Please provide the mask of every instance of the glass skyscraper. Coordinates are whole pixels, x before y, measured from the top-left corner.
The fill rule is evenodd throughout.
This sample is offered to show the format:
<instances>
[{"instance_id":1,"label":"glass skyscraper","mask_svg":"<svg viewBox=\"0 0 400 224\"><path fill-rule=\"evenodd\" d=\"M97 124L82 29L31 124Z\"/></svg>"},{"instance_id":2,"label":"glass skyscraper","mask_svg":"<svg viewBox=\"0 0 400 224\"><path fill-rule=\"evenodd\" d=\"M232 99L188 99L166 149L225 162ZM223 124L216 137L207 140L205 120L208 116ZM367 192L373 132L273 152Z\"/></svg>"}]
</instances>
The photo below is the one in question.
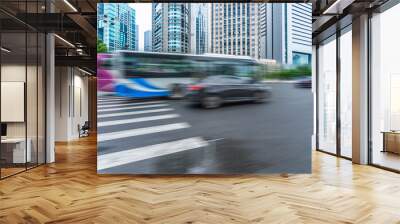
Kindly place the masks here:
<instances>
[{"instance_id":1,"label":"glass skyscraper","mask_svg":"<svg viewBox=\"0 0 400 224\"><path fill-rule=\"evenodd\" d=\"M152 31L150 30L144 32L144 51L152 51Z\"/></svg>"},{"instance_id":2,"label":"glass skyscraper","mask_svg":"<svg viewBox=\"0 0 400 224\"><path fill-rule=\"evenodd\" d=\"M278 62L284 64L311 64L311 55L312 51L311 44L312 22L311 24L312 10L312 5L307 3L260 3L259 8L259 36L260 44L259 52L260 58L274 59Z\"/></svg>"},{"instance_id":3,"label":"glass skyscraper","mask_svg":"<svg viewBox=\"0 0 400 224\"><path fill-rule=\"evenodd\" d=\"M188 53L190 52L190 39L191 18L190 16L191 12L189 3L152 3L152 33L153 51L158 52L165 52Z\"/></svg>"},{"instance_id":4,"label":"glass skyscraper","mask_svg":"<svg viewBox=\"0 0 400 224\"><path fill-rule=\"evenodd\" d=\"M259 58L258 21L258 8L259 4L255 3L217 3L211 4L210 49L211 53L235 55L244 55Z\"/></svg>"},{"instance_id":5,"label":"glass skyscraper","mask_svg":"<svg viewBox=\"0 0 400 224\"><path fill-rule=\"evenodd\" d=\"M97 34L98 38L105 43L109 51L119 50L123 49L130 50L136 50L138 45L136 37L137 37L136 32L136 14L134 9L127 4L109 3L101 3L97 5L98 11Z\"/></svg>"},{"instance_id":6,"label":"glass skyscraper","mask_svg":"<svg viewBox=\"0 0 400 224\"><path fill-rule=\"evenodd\" d=\"M208 43L210 52L219 54L240 55L250 56L254 58L265 59L273 59L282 64L311 64L311 16L312 4L268 3L216 3L210 5L209 39Z\"/></svg>"},{"instance_id":7,"label":"glass skyscraper","mask_svg":"<svg viewBox=\"0 0 400 224\"><path fill-rule=\"evenodd\" d=\"M207 52L208 50L207 40L208 36L208 23L209 3L193 3L195 4L191 4L191 53L196 54L203 54Z\"/></svg>"},{"instance_id":8,"label":"glass skyscraper","mask_svg":"<svg viewBox=\"0 0 400 224\"><path fill-rule=\"evenodd\" d=\"M135 41L136 41L134 50L138 51L139 49L139 40L140 42L139 37L139 25L135 25Z\"/></svg>"}]
</instances>

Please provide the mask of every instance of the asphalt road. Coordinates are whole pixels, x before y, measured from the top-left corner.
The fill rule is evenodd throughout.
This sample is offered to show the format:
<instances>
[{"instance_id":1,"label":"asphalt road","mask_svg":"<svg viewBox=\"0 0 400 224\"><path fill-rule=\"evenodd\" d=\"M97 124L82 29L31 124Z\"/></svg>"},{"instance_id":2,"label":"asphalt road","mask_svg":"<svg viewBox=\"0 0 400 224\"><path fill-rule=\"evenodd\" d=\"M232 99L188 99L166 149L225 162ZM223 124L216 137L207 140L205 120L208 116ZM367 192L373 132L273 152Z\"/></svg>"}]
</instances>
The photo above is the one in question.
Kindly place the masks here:
<instances>
[{"instance_id":1,"label":"asphalt road","mask_svg":"<svg viewBox=\"0 0 400 224\"><path fill-rule=\"evenodd\" d=\"M172 100L160 99L149 101L132 100L110 96L99 97L98 108L98 173L133 174L233 174L256 173L306 173L311 172L311 150L312 116L313 107L311 90L295 88L292 84L281 84L269 84L272 88L272 96L266 103L238 103L226 105L220 108L208 110L195 106L184 100Z\"/></svg>"}]
</instances>

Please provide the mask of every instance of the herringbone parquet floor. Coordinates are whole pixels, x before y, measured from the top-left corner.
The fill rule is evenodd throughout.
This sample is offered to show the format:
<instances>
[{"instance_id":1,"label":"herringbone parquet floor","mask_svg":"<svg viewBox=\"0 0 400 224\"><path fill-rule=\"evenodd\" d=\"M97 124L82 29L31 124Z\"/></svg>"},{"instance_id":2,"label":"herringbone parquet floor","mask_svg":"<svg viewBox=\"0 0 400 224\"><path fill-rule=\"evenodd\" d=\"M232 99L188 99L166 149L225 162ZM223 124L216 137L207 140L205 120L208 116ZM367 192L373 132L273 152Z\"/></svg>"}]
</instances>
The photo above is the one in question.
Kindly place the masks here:
<instances>
[{"instance_id":1,"label":"herringbone parquet floor","mask_svg":"<svg viewBox=\"0 0 400 224\"><path fill-rule=\"evenodd\" d=\"M223 176L100 176L96 175L96 142L94 138L87 139L67 144L57 144L57 163L40 167L10 178L0 181L0 223L166 223L170 224L189 223L210 223L214 224L235 223L369 223L373 224L400 223L400 175L367 166L353 165L348 161L317 152L313 152L313 175Z\"/></svg>"}]
</instances>

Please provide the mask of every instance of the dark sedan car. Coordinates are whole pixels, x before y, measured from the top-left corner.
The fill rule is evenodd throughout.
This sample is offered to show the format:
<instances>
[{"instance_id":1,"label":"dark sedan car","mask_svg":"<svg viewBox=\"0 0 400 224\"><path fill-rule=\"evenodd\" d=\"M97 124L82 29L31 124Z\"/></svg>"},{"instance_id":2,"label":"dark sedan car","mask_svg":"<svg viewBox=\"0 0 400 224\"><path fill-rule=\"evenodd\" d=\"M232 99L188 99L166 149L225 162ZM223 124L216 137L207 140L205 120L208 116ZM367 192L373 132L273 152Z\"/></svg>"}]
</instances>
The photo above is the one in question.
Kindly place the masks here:
<instances>
[{"instance_id":1,"label":"dark sedan car","mask_svg":"<svg viewBox=\"0 0 400 224\"><path fill-rule=\"evenodd\" d=\"M295 82L295 86L299 88L311 88L312 86L312 81L311 77L304 77L302 78L301 78Z\"/></svg>"},{"instance_id":2,"label":"dark sedan car","mask_svg":"<svg viewBox=\"0 0 400 224\"><path fill-rule=\"evenodd\" d=\"M270 89L263 84L252 78L247 77L229 76L211 76L204 79L195 84L189 85L188 90L187 97L191 102L200 104L203 108L216 108L225 103L230 102L247 101L262 102L270 96Z\"/></svg>"}]
</instances>

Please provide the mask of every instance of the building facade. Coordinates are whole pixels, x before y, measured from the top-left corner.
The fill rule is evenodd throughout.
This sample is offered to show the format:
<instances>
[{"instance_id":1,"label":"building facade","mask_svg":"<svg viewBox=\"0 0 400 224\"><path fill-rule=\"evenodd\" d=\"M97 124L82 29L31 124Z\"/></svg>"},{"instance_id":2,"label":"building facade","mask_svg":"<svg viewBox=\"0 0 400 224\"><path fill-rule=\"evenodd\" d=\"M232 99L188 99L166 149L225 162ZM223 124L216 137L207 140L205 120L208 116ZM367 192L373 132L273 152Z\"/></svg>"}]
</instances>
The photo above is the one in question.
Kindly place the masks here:
<instances>
[{"instance_id":1,"label":"building facade","mask_svg":"<svg viewBox=\"0 0 400 224\"><path fill-rule=\"evenodd\" d=\"M103 41L106 45L109 51L122 50L120 49L134 50L137 48L136 29L136 17L135 10L126 4L108 3L110 4L98 4L98 11L97 32L98 38Z\"/></svg>"},{"instance_id":2,"label":"building facade","mask_svg":"<svg viewBox=\"0 0 400 224\"><path fill-rule=\"evenodd\" d=\"M207 52L208 50L207 37L208 39L208 18L209 14L208 14L210 3L199 3L197 4L192 4L191 7L191 29L191 52L194 54L203 54Z\"/></svg>"},{"instance_id":3,"label":"building facade","mask_svg":"<svg viewBox=\"0 0 400 224\"><path fill-rule=\"evenodd\" d=\"M153 22L152 41L153 52L174 52L200 54L209 53L250 56L259 59L273 59L282 64L293 64L298 65L311 63L311 55L312 51L311 44L311 14L312 4L270 3L215 3L183 4L153 3L152 8L152 18Z\"/></svg>"},{"instance_id":4,"label":"building facade","mask_svg":"<svg viewBox=\"0 0 400 224\"><path fill-rule=\"evenodd\" d=\"M150 30L144 32L144 51L152 51L152 31Z\"/></svg>"},{"instance_id":5,"label":"building facade","mask_svg":"<svg viewBox=\"0 0 400 224\"><path fill-rule=\"evenodd\" d=\"M138 51L139 49L139 43L140 39L139 38L139 25L135 25L135 41L136 39L135 50Z\"/></svg>"},{"instance_id":6,"label":"building facade","mask_svg":"<svg viewBox=\"0 0 400 224\"><path fill-rule=\"evenodd\" d=\"M295 4L287 4L287 16L288 14L287 22L288 44L287 63L292 64L298 65L303 64L311 64L312 46L312 5L308 3L299 3Z\"/></svg>"},{"instance_id":7,"label":"building facade","mask_svg":"<svg viewBox=\"0 0 400 224\"><path fill-rule=\"evenodd\" d=\"M260 58L259 49L259 37L258 33L259 31L258 10L260 4L252 3L216 3L210 5L211 11L209 15L210 20L209 25L209 45L211 53L237 55L244 55L256 58Z\"/></svg>"},{"instance_id":8,"label":"building facade","mask_svg":"<svg viewBox=\"0 0 400 224\"><path fill-rule=\"evenodd\" d=\"M284 64L293 64L297 65L304 64L311 64L311 56L312 52L311 41L312 27L311 23L312 9L312 4L298 3L294 4L290 3L262 3L259 7L260 22L259 26L260 32L260 44L259 53L261 58L265 58L274 59L278 62Z\"/></svg>"},{"instance_id":9,"label":"building facade","mask_svg":"<svg viewBox=\"0 0 400 224\"><path fill-rule=\"evenodd\" d=\"M167 52L186 53L190 53L190 41L191 37L190 33L191 27L191 12L189 3L152 3L152 50L156 52Z\"/></svg>"}]
</instances>

